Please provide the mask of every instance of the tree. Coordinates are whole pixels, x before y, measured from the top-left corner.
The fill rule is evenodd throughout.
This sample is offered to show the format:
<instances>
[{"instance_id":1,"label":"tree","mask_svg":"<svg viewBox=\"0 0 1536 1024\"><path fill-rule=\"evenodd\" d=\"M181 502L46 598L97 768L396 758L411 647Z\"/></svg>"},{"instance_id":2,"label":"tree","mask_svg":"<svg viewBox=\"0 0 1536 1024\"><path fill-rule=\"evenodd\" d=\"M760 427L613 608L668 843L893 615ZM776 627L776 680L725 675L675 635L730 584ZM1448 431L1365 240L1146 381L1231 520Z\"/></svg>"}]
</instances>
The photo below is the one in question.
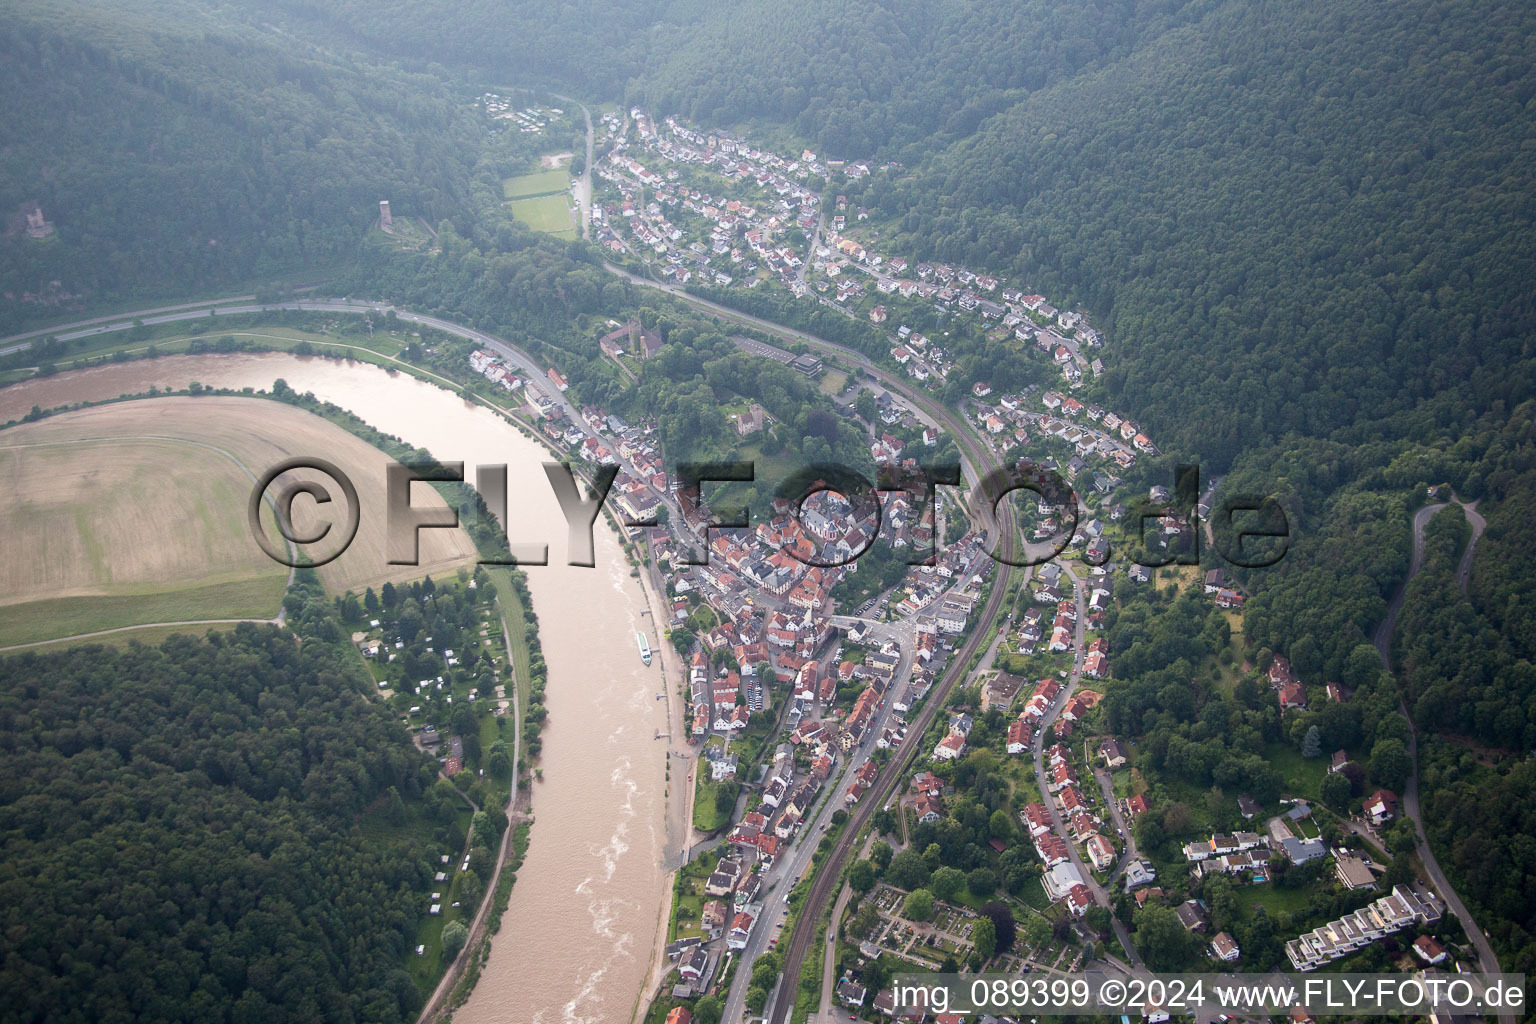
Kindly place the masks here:
<instances>
[{"instance_id":1,"label":"tree","mask_svg":"<svg viewBox=\"0 0 1536 1024\"><path fill-rule=\"evenodd\" d=\"M918 888L909 893L903 905L903 916L914 922L926 922L932 917L934 906L934 898L932 893L926 889Z\"/></svg>"},{"instance_id":2,"label":"tree","mask_svg":"<svg viewBox=\"0 0 1536 1024\"><path fill-rule=\"evenodd\" d=\"M1320 784L1320 795L1323 802L1336 810L1343 811L1352 794L1350 780L1342 773L1327 773Z\"/></svg>"},{"instance_id":3,"label":"tree","mask_svg":"<svg viewBox=\"0 0 1536 1024\"><path fill-rule=\"evenodd\" d=\"M498 810L483 810L475 813L472 818L474 841L477 847L483 847L488 850L492 849L499 841L507 823L506 815Z\"/></svg>"},{"instance_id":4,"label":"tree","mask_svg":"<svg viewBox=\"0 0 1536 1024\"><path fill-rule=\"evenodd\" d=\"M781 961L777 953L769 952L760 956L753 962L751 980L753 985L767 989L771 988L781 968Z\"/></svg>"},{"instance_id":5,"label":"tree","mask_svg":"<svg viewBox=\"0 0 1536 1024\"><path fill-rule=\"evenodd\" d=\"M1011 818L1003 809L999 808L993 812L989 820L989 829L991 837L1006 842L1012 838L1014 832L1014 828Z\"/></svg>"},{"instance_id":6,"label":"tree","mask_svg":"<svg viewBox=\"0 0 1536 1024\"><path fill-rule=\"evenodd\" d=\"M928 887L937 899L948 901L959 895L966 883L965 874L955 867L944 866L933 872L929 880Z\"/></svg>"},{"instance_id":7,"label":"tree","mask_svg":"<svg viewBox=\"0 0 1536 1024\"><path fill-rule=\"evenodd\" d=\"M892 973L891 965L883 954L866 963L863 969L862 976L863 981L869 991L874 992L884 989L890 980Z\"/></svg>"},{"instance_id":8,"label":"tree","mask_svg":"<svg viewBox=\"0 0 1536 1024\"><path fill-rule=\"evenodd\" d=\"M1377 742L1372 749L1370 757L1369 770L1372 780L1379 785L1395 790L1400 790L1408 775L1411 768L1411 759L1403 742L1395 738L1387 738Z\"/></svg>"},{"instance_id":9,"label":"tree","mask_svg":"<svg viewBox=\"0 0 1536 1024\"><path fill-rule=\"evenodd\" d=\"M923 886L929 881L930 873L922 858L915 850L908 848L895 855L884 872L885 880L895 887L909 891Z\"/></svg>"},{"instance_id":10,"label":"tree","mask_svg":"<svg viewBox=\"0 0 1536 1024\"><path fill-rule=\"evenodd\" d=\"M1193 816L1187 804L1176 801L1168 804L1165 808L1163 814L1163 828L1167 834L1176 836L1181 834L1190 828L1193 822Z\"/></svg>"},{"instance_id":11,"label":"tree","mask_svg":"<svg viewBox=\"0 0 1536 1024\"><path fill-rule=\"evenodd\" d=\"M997 951L1006 952L1012 949L1015 941L1017 926L1010 907L1005 902L993 901L984 905L982 912L993 924Z\"/></svg>"},{"instance_id":12,"label":"tree","mask_svg":"<svg viewBox=\"0 0 1536 1024\"><path fill-rule=\"evenodd\" d=\"M876 880L876 873L873 863L868 860L858 860L849 870L849 884L853 891L860 894L868 892L873 886Z\"/></svg>"},{"instance_id":13,"label":"tree","mask_svg":"<svg viewBox=\"0 0 1536 1024\"><path fill-rule=\"evenodd\" d=\"M1051 933L1051 924L1047 919L1038 914L1030 914L1023 923L1023 930L1025 941L1031 949L1037 949L1050 939Z\"/></svg>"},{"instance_id":14,"label":"tree","mask_svg":"<svg viewBox=\"0 0 1536 1024\"><path fill-rule=\"evenodd\" d=\"M971 938L977 954L983 962L991 958L996 951L997 939L995 926L989 917L981 917L972 927Z\"/></svg>"},{"instance_id":15,"label":"tree","mask_svg":"<svg viewBox=\"0 0 1536 1024\"><path fill-rule=\"evenodd\" d=\"M880 872L884 872L890 864L893 856L893 848L887 843L883 841L878 841L872 846L870 858Z\"/></svg>"},{"instance_id":16,"label":"tree","mask_svg":"<svg viewBox=\"0 0 1536 1024\"><path fill-rule=\"evenodd\" d=\"M984 898L993 894L996 889L996 876L994 870L984 867L973 869L966 877L966 884L972 896L979 898Z\"/></svg>"},{"instance_id":17,"label":"tree","mask_svg":"<svg viewBox=\"0 0 1536 1024\"><path fill-rule=\"evenodd\" d=\"M493 775L499 778L505 779L510 777L512 769L512 762L509 749L504 741L498 741L493 743L488 753L487 762L487 769Z\"/></svg>"},{"instance_id":18,"label":"tree","mask_svg":"<svg viewBox=\"0 0 1536 1024\"><path fill-rule=\"evenodd\" d=\"M1320 729L1314 724L1308 728L1301 746L1301 755L1306 758L1316 758L1322 755L1322 739Z\"/></svg>"},{"instance_id":19,"label":"tree","mask_svg":"<svg viewBox=\"0 0 1536 1024\"><path fill-rule=\"evenodd\" d=\"M464 872L459 883L458 895L462 906L469 908L477 907L484 891L484 887L479 875L472 872Z\"/></svg>"},{"instance_id":20,"label":"tree","mask_svg":"<svg viewBox=\"0 0 1536 1024\"><path fill-rule=\"evenodd\" d=\"M880 918L878 911L873 903L867 901L862 903L852 919L849 927L852 934L861 938L870 938L879 924Z\"/></svg>"},{"instance_id":21,"label":"tree","mask_svg":"<svg viewBox=\"0 0 1536 1024\"><path fill-rule=\"evenodd\" d=\"M719 1024L723 1011L723 1002L719 996L711 994L702 997L694 1004L693 1019L700 1024Z\"/></svg>"},{"instance_id":22,"label":"tree","mask_svg":"<svg viewBox=\"0 0 1536 1024\"><path fill-rule=\"evenodd\" d=\"M454 920L445 926L441 935L441 940L444 958L450 961L453 960L464 947L468 940L468 930L462 921Z\"/></svg>"},{"instance_id":23,"label":"tree","mask_svg":"<svg viewBox=\"0 0 1536 1024\"><path fill-rule=\"evenodd\" d=\"M755 1014L761 1012L767 1000L768 993L766 989L753 984L748 990L745 997L745 1003L748 1010Z\"/></svg>"},{"instance_id":24,"label":"tree","mask_svg":"<svg viewBox=\"0 0 1536 1024\"><path fill-rule=\"evenodd\" d=\"M1135 945L1149 967L1156 971L1175 971L1185 966L1191 951L1191 933L1184 928L1177 915L1171 908L1149 903L1136 913Z\"/></svg>"}]
</instances>

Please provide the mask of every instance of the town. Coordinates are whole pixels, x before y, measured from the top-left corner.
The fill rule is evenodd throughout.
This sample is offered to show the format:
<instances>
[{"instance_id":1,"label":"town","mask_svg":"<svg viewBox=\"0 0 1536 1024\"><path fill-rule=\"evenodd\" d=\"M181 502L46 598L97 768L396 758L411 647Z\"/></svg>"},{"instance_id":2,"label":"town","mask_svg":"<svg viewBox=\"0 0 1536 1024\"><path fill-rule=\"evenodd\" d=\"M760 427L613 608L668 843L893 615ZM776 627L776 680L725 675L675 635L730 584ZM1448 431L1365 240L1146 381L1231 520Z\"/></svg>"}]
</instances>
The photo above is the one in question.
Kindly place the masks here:
<instances>
[{"instance_id":1,"label":"town","mask_svg":"<svg viewBox=\"0 0 1536 1024\"><path fill-rule=\"evenodd\" d=\"M701 1000L718 1000L727 1020L752 1020L773 993L777 949L829 837L869 795L881 767L916 744L921 765L878 809L830 922L820 1012L893 1017L886 980L893 971L962 969L1071 973L1088 961L1130 974L1147 968L1136 938L1165 919L1185 939L1167 943L1160 969L1212 965L1309 970L1408 938L1406 963L1436 967L1453 957L1450 935L1437 939L1445 902L1424 882L1401 877L1383 833L1395 822L1397 796L1384 788L1360 799L1352 817L1340 816L1364 776L1346 749L1314 762L1349 784L1288 795L1271 779L1254 779L1262 798L1243 793L1212 804L1203 819L1225 826L1175 846L1162 840L1194 819L1181 801L1165 807L1134 743L1114 734L1102 706L1116 684L1107 624L1164 588L1196 602L1210 618L1240 629L1244 589L1220 570L1109 561L1107 538L1134 502L1167 503L1169 488L1153 485L1141 499L1126 493L1124 478L1157 449L1134 422L1057 390L997 395L982 381L970 388L962 410L975 439L1000 461L1048 465L1073 482L1072 510L1034 502L1036 540L1076 520L1065 551L1015 586L1001 630L920 734L913 727L998 576L960 496L941 490L928 508L903 491L884 492L877 512L824 485L797 502L775 498L765 521L734 529L715 526L710 501L669 473L653 427L570 401L564 376L515 352L478 348L469 356L473 370L525 403L548 444L589 467L613 467L616 522L645 551L645 570L671 602L668 636L685 668L686 730L694 757L694 853L678 872L667 953L674 972L655 1002L682 1021ZM914 451L938 446L942 426L882 380L848 375L835 400L866 432L872 463L918 472ZM1343 684L1309 687L1275 654L1261 676L1282 715L1307 713L1310 701L1348 702ZM1253 916L1233 907L1246 889L1259 893L1272 929L1309 902L1349 911L1252 950ZM656 355L664 343L636 324L613 323L599 341L607 358L633 366ZM869 586L853 554L872 548L877 521L883 546L930 555ZM826 362L743 337L742 350L787 364L814 381L836 371ZM1153 543L1168 551L1189 544L1209 509L1209 492L1191 516L1168 515ZM741 440L775 428L763 406L747 402L735 418Z\"/></svg>"}]
</instances>

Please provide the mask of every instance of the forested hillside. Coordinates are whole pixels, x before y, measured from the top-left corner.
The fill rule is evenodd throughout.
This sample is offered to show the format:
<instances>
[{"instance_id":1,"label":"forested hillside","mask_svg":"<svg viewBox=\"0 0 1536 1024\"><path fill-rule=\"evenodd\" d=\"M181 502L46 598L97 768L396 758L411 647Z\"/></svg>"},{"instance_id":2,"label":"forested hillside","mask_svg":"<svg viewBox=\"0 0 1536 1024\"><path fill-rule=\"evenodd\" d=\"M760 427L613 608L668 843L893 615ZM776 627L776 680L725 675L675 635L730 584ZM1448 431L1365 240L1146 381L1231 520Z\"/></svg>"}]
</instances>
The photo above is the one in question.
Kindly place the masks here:
<instances>
[{"instance_id":1,"label":"forested hillside","mask_svg":"<svg viewBox=\"0 0 1536 1024\"><path fill-rule=\"evenodd\" d=\"M308 38L337 39L420 66L435 65L479 71L488 83L562 87L596 100L622 93L626 82L641 70L644 44L655 21L664 16L670 0L575 0L554 4L533 0L435 0L425 3L408 0L253 0L246 6Z\"/></svg>"},{"instance_id":2,"label":"forested hillside","mask_svg":"<svg viewBox=\"0 0 1536 1024\"><path fill-rule=\"evenodd\" d=\"M876 176L863 194L920 254L1007 270L1049 292L1074 295L1109 323L1111 387L1170 446L1222 467L1242 449L1295 434L1357 442L1453 429L1475 411L1533 393L1530 341L1536 336L1536 253L1529 227L1536 212L1536 184L1528 155L1536 133L1530 114L1536 10L1525 4L1460 5L1433 0L1402 3L1190 4L1188 22L1142 39L1131 55L1033 95L909 177Z\"/></svg>"},{"instance_id":3,"label":"forested hillside","mask_svg":"<svg viewBox=\"0 0 1536 1024\"><path fill-rule=\"evenodd\" d=\"M298 40L285 40L183 0L167 3L29 2L11 6L0 30L0 90L7 108L0 135L0 334L30 320L113 299L159 299L281 275L329 269L354 257L360 237L386 197L399 214L435 219L463 210L478 139L484 136L464 104L450 101L439 80L345 57ZM52 237L36 241L19 230L23 205L36 203L56 228Z\"/></svg>"},{"instance_id":4,"label":"forested hillside","mask_svg":"<svg viewBox=\"0 0 1536 1024\"><path fill-rule=\"evenodd\" d=\"M287 630L243 625L205 639L174 637L158 647L78 647L56 654L11 656L0 661L0 923L5 938L3 1019L25 1021L163 1020L253 1022L280 1020L390 1021L407 1019L421 998L403 966L441 848L411 828L361 829L364 809L393 802L400 818L412 807L451 824L462 807L456 794L430 791L437 767L414 749L400 724L363 698L345 645L311 639L298 644Z\"/></svg>"}]
</instances>

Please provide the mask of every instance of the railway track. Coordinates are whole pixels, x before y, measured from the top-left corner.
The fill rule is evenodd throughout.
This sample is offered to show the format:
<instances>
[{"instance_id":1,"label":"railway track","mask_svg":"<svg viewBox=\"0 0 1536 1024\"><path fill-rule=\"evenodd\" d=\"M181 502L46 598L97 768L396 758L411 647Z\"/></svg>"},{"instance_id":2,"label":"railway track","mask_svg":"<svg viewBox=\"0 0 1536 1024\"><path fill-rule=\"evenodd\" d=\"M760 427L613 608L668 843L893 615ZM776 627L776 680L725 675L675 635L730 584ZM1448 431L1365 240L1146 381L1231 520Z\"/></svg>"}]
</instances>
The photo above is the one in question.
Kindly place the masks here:
<instances>
[{"instance_id":1,"label":"railway track","mask_svg":"<svg viewBox=\"0 0 1536 1024\"><path fill-rule=\"evenodd\" d=\"M920 746L918 742L940 712L953 688L966 676L969 665L986 635L988 625L996 620L1005 603L1017 569L1006 562L1014 557L1014 522L1011 506L1004 505L997 523L1000 572L975 627L958 650L921 712L913 721L908 735L914 738L882 769L869 793L858 803L824 863L818 869L784 956L783 978L766 1019L773 1024L786 1024L793 1009L805 960L812 942L819 938L817 924L841 882L842 869L859 835L875 811L890 797L910 766ZM946 410L929 408L929 413L945 422L980 479L997 463L989 451L976 443L969 431ZM826 347L851 356L851 351L827 343ZM892 384L876 369L876 373L888 387ZM904 387L896 388L916 400Z\"/></svg>"}]
</instances>

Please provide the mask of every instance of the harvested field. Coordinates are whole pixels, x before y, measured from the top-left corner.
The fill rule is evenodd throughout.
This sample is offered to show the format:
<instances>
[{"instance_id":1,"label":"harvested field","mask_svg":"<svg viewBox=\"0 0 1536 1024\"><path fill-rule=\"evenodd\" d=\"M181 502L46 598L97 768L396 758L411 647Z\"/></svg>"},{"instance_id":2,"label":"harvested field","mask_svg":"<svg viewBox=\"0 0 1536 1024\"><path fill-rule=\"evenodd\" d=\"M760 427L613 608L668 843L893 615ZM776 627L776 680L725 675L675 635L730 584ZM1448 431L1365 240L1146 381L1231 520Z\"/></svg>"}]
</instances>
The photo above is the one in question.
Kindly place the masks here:
<instances>
[{"instance_id":1,"label":"harvested field","mask_svg":"<svg viewBox=\"0 0 1536 1024\"><path fill-rule=\"evenodd\" d=\"M272 618L278 610L289 569L266 557L248 531L246 509L254 478L282 459L300 455L324 457L348 474L358 490L361 513L358 535L346 552L318 571L328 589L338 592L446 573L474 561L473 545L463 531L422 530L420 567L385 564L384 468L389 458L331 423L298 409L263 399L213 397L149 399L75 411L0 432L0 530L8 557L0 561L0 646L135 624L221 618ZM308 497L294 502L296 525L302 532L318 525L317 510ZM429 486L416 485L412 502L423 507L443 504ZM344 499L332 483L333 508L339 511Z\"/></svg>"}]
</instances>

